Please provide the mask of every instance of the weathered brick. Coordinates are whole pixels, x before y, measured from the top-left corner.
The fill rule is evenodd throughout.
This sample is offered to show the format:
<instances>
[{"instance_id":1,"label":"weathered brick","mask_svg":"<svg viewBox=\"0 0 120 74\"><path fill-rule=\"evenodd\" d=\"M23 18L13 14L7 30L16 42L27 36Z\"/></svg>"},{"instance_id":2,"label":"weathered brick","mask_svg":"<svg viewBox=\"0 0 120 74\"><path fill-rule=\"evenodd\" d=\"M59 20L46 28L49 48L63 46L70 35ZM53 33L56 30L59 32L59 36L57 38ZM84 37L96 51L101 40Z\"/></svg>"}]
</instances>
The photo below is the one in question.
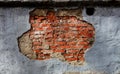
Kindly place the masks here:
<instances>
[{"instance_id":1,"label":"weathered brick","mask_svg":"<svg viewBox=\"0 0 120 74\"><path fill-rule=\"evenodd\" d=\"M64 58L68 61L75 61L79 58Z\"/></svg>"},{"instance_id":2,"label":"weathered brick","mask_svg":"<svg viewBox=\"0 0 120 74\"><path fill-rule=\"evenodd\" d=\"M37 53L41 52L41 50L37 49L33 49L33 51Z\"/></svg>"},{"instance_id":3,"label":"weathered brick","mask_svg":"<svg viewBox=\"0 0 120 74\"><path fill-rule=\"evenodd\" d=\"M74 42L69 42L66 44L71 45L75 45L77 43L73 41Z\"/></svg>"},{"instance_id":4,"label":"weathered brick","mask_svg":"<svg viewBox=\"0 0 120 74\"><path fill-rule=\"evenodd\" d=\"M43 49L43 47L38 45L33 47L35 49Z\"/></svg>"},{"instance_id":5,"label":"weathered brick","mask_svg":"<svg viewBox=\"0 0 120 74\"><path fill-rule=\"evenodd\" d=\"M61 42L55 42L56 45L65 45L67 43L63 41L59 41Z\"/></svg>"},{"instance_id":6,"label":"weathered brick","mask_svg":"<svg viewBox=\"0 0 120 74\"><path fill-rule=\"evenodd\" d=\"M39 27L35 28L35 31L43 31L43 28L42 27L38 28Z\"/></svg>"},{"instance_id":7,"label":"weathered brick","mask_svg":"<svg viewBox=\"0 0 120 74\"><path fill-rule=\"evenodd\" d=\"M63 57L68 57L72 56L73 58L74 54L72 53L67 53L63 54L65 56Z\"/></svg>"},{"instance_id":8,"label":"weathered brick","mask_svg":"<svg viewBox=\"0 0 120 74\"><path fill-rule=\"evenodd\" d=\"M63 49L55 49L54 52L59 52L64 53L66 51Z\"/></svg>"},{"instance_id":9,"label":"weathered brick","mask_svg":"<svg viewBox=\"0 0 120 74\"><path fill-rule=\"evenodd\" d=\"M85 61L85 58L81 57L78 59L81 61Z\"/></svg>"},{"instance_id":10,"label":"weathered brick","mask_svg":"<svg viewBox=\"0 0 120 74\"><path fill-rule=\"evenodd\" d=\"M36 41L32 43L34 44L32 45L41 45L42 43L43 42Z\"/></svg>"},{"instance_id":11,"label":"weathered brick","mask_svg":"<svg viewBox=\"0 0 120 74\"><path fill-rule=\"evenodd\" d=\"M79 52L79 49L70 49L66 51L69 53L75 53Z\"/></svg>"},{"instance_id":12,"label":"weathered brick","mask_svg":"<svg viewBox=\"0 0 120 74\"><path fill-rule=\"evenodd\" d=\"M51 49L56 49L58 47L54 46L51 46Z\"/></svg>"},{"instance_id":13,"label":"weathered brick","mask_svg":"<svg viewBox=\"0 0 120 74\"><path fill-rule=\"evenodd\" d=\"M80 42L79 41L79 45L88 45L88 42L84 41Z\"/></svg>"}]
</instances>

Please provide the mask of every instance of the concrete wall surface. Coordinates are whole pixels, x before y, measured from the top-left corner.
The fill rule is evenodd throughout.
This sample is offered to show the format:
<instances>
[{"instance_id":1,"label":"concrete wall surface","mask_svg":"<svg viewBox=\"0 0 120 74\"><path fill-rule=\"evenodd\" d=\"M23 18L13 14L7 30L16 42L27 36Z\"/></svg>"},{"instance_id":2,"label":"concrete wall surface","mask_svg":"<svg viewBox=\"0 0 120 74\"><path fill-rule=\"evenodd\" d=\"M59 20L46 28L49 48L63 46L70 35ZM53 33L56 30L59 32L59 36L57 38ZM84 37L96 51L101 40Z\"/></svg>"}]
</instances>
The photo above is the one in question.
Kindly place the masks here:
<instances>
[{"instance_id":1,"label":"concrete wall surface","mask_svg":"<svg viewBox=\"0 0 120 74\"><path fill-rule=\"evenodd\" d=\"M20 7L22 8L0 8L0 74L62 74L65 72L87 72L83 74L120 74L120 8L105 8L95 7L95 11L94 15L90 16L87 15L85 11L86 9L84 8L82 12L83 18L85 20L91 23L92 23L95 28L96 32L96 39L94 44L92 48L88 51L87 52L85 56L86 62L86 64L82 66L73 66L66 63L62 62L57 59L51 59L42 61L30 60L22 54L19 51L17 39L23 33L30 29L29 18L29 12L35 8L24 8Z\"/></svg>"}]
</instances>

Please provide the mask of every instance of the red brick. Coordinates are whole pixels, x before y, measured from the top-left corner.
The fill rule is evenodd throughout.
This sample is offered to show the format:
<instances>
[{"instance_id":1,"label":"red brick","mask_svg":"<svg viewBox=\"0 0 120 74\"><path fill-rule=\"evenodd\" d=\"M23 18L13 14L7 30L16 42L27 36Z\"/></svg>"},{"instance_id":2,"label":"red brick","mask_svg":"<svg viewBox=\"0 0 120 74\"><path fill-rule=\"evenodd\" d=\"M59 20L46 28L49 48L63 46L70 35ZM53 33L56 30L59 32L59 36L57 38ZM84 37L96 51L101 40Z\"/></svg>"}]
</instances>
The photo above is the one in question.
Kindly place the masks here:
<instances>
[{"instance_id":1,"label":"red brick","mask_svg":"<svg viewBox=\"0 0 120 74\"><path fill-rule=\"evenodd\" d=\"M66 51L63 49L55 49L54 52L59 52L64 53Z\"/></svg>"},{"instance_id":2,"label":"red brick","mask_svg":"<svg viewBox=\"0 0 120 74\"><path fill-rule=\"evenodd\" d=\"M65 30L65 27L69 27L69 23L63 23L64 27Z\"/></svg>"},{"instance_id":3,"label":"red brick","mask_svg":"<svg viewBox=\"0 0 120 74\"><path fill-rule=\"evenodd\" d=\"M47 28L47 32L52 32L53 30L53 28L49 28L51 27Z\"/></svg>"},{"instance_id":4,"label":"red brick","mask_svg":"<svg viewBox=\"0 0 120 74\"><path fill-rule=\"evenodd\" d=\"M60 48L65 49L66 48L70 48L70 46L66 46L68 45L64 46L60 46Z\"/></svg>"},{"instance_id":5,"label":"red brick","mask_svg":"<svg viewBox=\"0 0 120 74\"><path fill-rule=\"evenodd\" d=\"M70 27L74 27L76 25L74 24L69 24Z\"/></svg>"},{"instance_id":6,"label":"red brick","mask_svg":"<svg viewBox=\"0 0 120 74\"><path fill-rule=\"evenodd\" d=\"M38 24L33 24L30 26L34 27L38 27L40 25Z\"/></svg>"},{"instance_id":7,"label":"red brick","mask_svg":"<svg viewBox=\"0 0 120 74\"><path fill-rule=\"evenodd\" d=\"M35 28L35 31L43 31L43 28Z\"/></svg>"},{"instance_id":8,"label":"red brick","mask_svg":"<svg viewBox=\"0 0 120 74\"><path fill-rule=\"evenodd\" d=\"M33 51L37 53L41 52L41 50L37 49L33 49Z\"/></svg>"},{"instance_id":9,"label":"red brick","mask_svg":"<svg viewBox=\"0 0 120 74\"><path fill-rule=\"evenodd\" d=\"M63 54L65 56L63 57L68 57L72 56L73 58L73 53L67 53Z\"/></svg>"},{"instance_id":10,"label":"red brick","mask_svg":"<svg viewBox=\"0 0 120 74\"><path fill-rule=\"evenodd\" d=\"M83 41L88 41L88 39L89 38L85 37L81 39L83 39Z\"/></svg>"},{"instance_id":11,"label":"red brick","mask_svg":"<svg viewBox=\"0 0 120 74\"><path fill-rule=\"evenodd\" d=\"M31 30L30 35L34 35L34 31L32 31Z\"/></svg>"},{"instance_id":12,"label":"red brick","mask_svg":"<svg viewBox=\"0 0 120 74\"><path fill-rule=\"evenodd\" d=\"M46 42L46 44L50 45L54 44L51 42Z\"/></svg>"},{"instance_id":13,"label":"red brick","mask_svg":"<svg viewBox=\"0 0 120 74\"><path fill-rule=\"evenodd\" d=\"M50 57L50 54L44 54L44 56L49 57Z\"/></svg>"},{"instance_id":14,"label":"red brick","mask_svg":"<svg viewBox=\"0 0 120 74\"><path fill-rule=\"evenodd\" d=\"M62 41L61 41L59 42L55 42L55 44L60 45L65 45L67 43Z\"/></svg>"},{"instance_id":15,"label":"red brick","mask_svg":"<svg viewBox=\"0 0 120 74\"><path fill-rule=\"evenodd\" d=\"M84 47L81 45L77 45L79 46L71 46L72 49L80 49Z\"/></svg>"},{"instance_id":16,"label":"red brick","mask_svg":"<svg viewBox=\"0 0 120 74\"><path fill-rule=\"evenodd\" d=\"M69 27L64 27L64 30L68 31L69 29Z\"/></svg>"},{"instance_id":17,"label":"red brick","mask_svg":"<svg viewBox=\"0 0 120 74\"><path fill-rule=\"evenodd\" d=\"M81 61L85 61L85 58L82 57L78 59Z\"/></svg>"},{"instance_id":18,"label":"red brick","mask_svg":"<svg viewBox=\"0 0 120 74\"><path fill-rule=\"evenodd\" d=\"M94 35L90 33L86 35L88 36L86 37L92 38L93 36Z\"/></svg>"},{"instance_id":19,"label":"red brick","mask_svg":"<svg viewBox=\"0 0 120 74\"><path fill-rule=\"evenodd\" d=\"M75 42L69 42L66 44L71 45L75 45L77 43Z\"/></svg>"},{"instance_id":20,"label":"red brick","mask_svg":"<svg viewBox=\"0 0 120 74\"><path fill-rule=\"evenodd\" d=\"M91 25L89 28L88 26L88 29L94 31L94 29Z\"/></svg>"},{"instance_id":21,"label":"red brick","mask_svg":"<svg viewBox=\"0 0 120 74\"><path fill-rule=\"evenodd\" d=\"M59 35L59 38L64 38L65 36L66 35L63 34Z\"/></svg>"},{"instance_id":22,"label":"red brick","mask_svg":"<svg viewBox=\"0 0 120 74\"><path fill-rule=\"evenodd\" d=\"M86 49L82 49L82 51L81 49L79 54L84 54Z\"/></svg>"},{"instance_id":23,"label":"red brick","mask_svg":"<svg viewBox=\"0 0 120 74\"><path fill-rule=\"evenodd\" d=\"M83 57L85 55L80 53L79 52L78 56Z\"/></svg>"},{"instance_id":24,"label":"red brick","mask_svg":"<svg viewBox=\"0 0 120 74\"><path fill-rule=\"evenodd\" d=\"M51 34L49 34L45 37L50 38L48 37L53 37L53 35Z\"/></svg>"},{"instance_id":25,"label":"red brick","mask_svg":"<svg viewBox=\"0 0 120 74\"><path fill-rule=\"evenodd\" d=\"M32 18L29 22L32 24L36 23L35 22Z\"/></svg>"},{"instance_id":26,"label":"red brick","mask_svg":"<svg viewBox=\"0 0 120 74\"><path fill-rule=\"evenodd\" d=\"M43 49L43 47L41 46L34 46L34 49Z\"/></svg>"},{"instance_id":27,"label":"red brick","mask_svg":"<svg viewBox=\"0 0 120 74\"><path fill-rule=\"evenodd\" d=\"M34 16L34 18L38 19L40 17L38 16Z\"/></svg>"},{"instance_id":28,"label":"red brick","mask_svg":"<svg viewBox=\"0 0 120 74\"><path fill-rule=\"evenodd\" d=\"M78 60L78 58L64 58L68 61L73 61Z\"/></svg>"},{"instance_id":29,"label":"red brick","mask_svg":"<svg viewBox=\"0 0 120 74\"><path fill-rule=\"evenodd\" d=\"M78 43L81 45L88 45L88 42L83 41Z\"/></svg>"},{"instance_id":30,"label":"red brick","mask_svg":"<svg viewBox=\"0 0 120 74\"><path fill-rule=\"evenodd\" d=\"M56 49L58 47L54 46L49 47L52 49Z\"/></svg>"},{"instance_id":31,"label":"red brick","mask_svg":"<svg viewBox=\"0 0 120 74\"><path fill-rule=\"evenodd\" d=\"M83 48L86 49L91 47L89 45L85 45Z\"/></svg>"},{"instance_id":32,"label":"red brick","mask_svg":"<svg viewBox=\"0 0 120 74\"><path fill-rule=\"evenodd\" d=\"M48 24L42 24L41 23L42 27L47 27Z\"/></svg>"},{"instance_id":33,"label":"red brick","mask_svg":"<svg viewBox=\"0 0 120 74\"><path fill-rule=\"evenodd\" d=\"M70 34L69 33L65 33L65 37L69 38L70 36Z\"/></svg>"},{"instance_id":34,"label":"red brick","mask_svg":"<svg viewBox=\"0 0 120 74\"><path fill-rule=\"evenodd\" d=\"M29 20L30 18L30 20L34 20L34 16L30 16Z\"/></svg>"},{"instance_id":35,"label":"red brick","mask_svg":"<svg viewBox=\"0 0 120 74\"><path fill-rule=\"evenodd\" d=\"M38 54L38 58L44 57L46 55L42 53L43 54L39 53Z\"/></svg>"},{"instance_id":36,"label":"red brick","mask_svg":"<svg viewBox=\"0 0 120 74\"><path fill-rule=\"evenodd\" d=\"M41 45L43 43L41 42L36 41L32 43L34 44L32 45Z\"/></svg>"},{"instance_id":37,"label":"red brick","mask_svg":"<svg viewBox=\"0 0 120 74\"><path fill-rule=\"evenodd\" d=\"M67 52L70 53L76 53L80 51L77 49L68 49Z\"/></svg>"}]
</instances>

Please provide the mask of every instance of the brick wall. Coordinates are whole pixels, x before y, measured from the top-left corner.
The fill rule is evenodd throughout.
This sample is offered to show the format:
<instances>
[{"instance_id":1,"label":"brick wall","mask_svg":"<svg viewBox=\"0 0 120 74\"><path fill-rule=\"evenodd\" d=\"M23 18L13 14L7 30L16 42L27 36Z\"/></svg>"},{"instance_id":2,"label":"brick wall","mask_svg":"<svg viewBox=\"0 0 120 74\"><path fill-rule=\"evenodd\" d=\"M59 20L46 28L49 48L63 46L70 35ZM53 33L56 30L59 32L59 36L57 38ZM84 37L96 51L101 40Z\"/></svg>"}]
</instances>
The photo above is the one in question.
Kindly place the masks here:
<instances>
[{"instance_id":1,"label":"brick wall","mask_svg":"<svg viewBox=\"0 0 120 74\"><path fill-rule=\"evenodd\" d=\"M39 14L43 14L40 12L39 13L37 9L35 11L31 13L30 18L31 29L28 31L30 39L32 42L32 48L31 48L36 57L35 59L39 60L43 60L53 58L58 58L63 61L66 61L72 64L83 64L83 63L85 60L84 55L87 49L91 47L94 41L95 30L93 26L85 21L79 19L75 16L71 14L69 17L69 15L57 16L58 13L54 11L49 11L45 13L44 12L44 16ZM36 16L35 12L37 11L38 12ZM69 9L68 11L67 9L68 13L70 13ZM60 14L64 13L65 12L61 12ZM77 10L73 10L73 12ZM39 10L41 11L40 8Z\"/></svg>"}]
</instances>

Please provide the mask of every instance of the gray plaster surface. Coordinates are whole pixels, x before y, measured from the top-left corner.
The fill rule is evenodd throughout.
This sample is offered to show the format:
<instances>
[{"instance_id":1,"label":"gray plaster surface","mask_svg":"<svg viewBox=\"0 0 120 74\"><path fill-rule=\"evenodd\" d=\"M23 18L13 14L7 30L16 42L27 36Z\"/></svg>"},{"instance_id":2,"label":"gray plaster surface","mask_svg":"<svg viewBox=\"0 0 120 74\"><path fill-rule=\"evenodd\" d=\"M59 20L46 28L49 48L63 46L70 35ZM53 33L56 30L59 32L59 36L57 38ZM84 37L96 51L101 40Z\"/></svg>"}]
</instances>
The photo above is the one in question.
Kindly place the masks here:
<instances>
[{"instance_id":1,"label":"gray plaster surface","mask_svg":"<svg viewBox=\"0 0 120 74\"><path fill-rule=\"evenodd\" d=\"M85 13L85 9L83 9L83 15L82 13L84 20L85 20L91 23L92 23L95 28L96 32L96 39L94 44L92 48L88 51L87 52L85 56L86 62L88 64L86 64L82 66L73 66L66 63L62 62L57 59L51 59L42 61L30 60L22 54L19 51L17 40L18 37L22 35L22 33L23 33L30 29L29 18L29 12L34 9L32 8L0 8L0 74L63 74L63 72L76 71L74 72L89 71L93 71L97 72L94 74L99 74L100 72L104 72L104 74L120 74L120 8L99 8L97 7L96 6L94 15L90 16L89 16Z\"/></svg>"}]
</instances>

